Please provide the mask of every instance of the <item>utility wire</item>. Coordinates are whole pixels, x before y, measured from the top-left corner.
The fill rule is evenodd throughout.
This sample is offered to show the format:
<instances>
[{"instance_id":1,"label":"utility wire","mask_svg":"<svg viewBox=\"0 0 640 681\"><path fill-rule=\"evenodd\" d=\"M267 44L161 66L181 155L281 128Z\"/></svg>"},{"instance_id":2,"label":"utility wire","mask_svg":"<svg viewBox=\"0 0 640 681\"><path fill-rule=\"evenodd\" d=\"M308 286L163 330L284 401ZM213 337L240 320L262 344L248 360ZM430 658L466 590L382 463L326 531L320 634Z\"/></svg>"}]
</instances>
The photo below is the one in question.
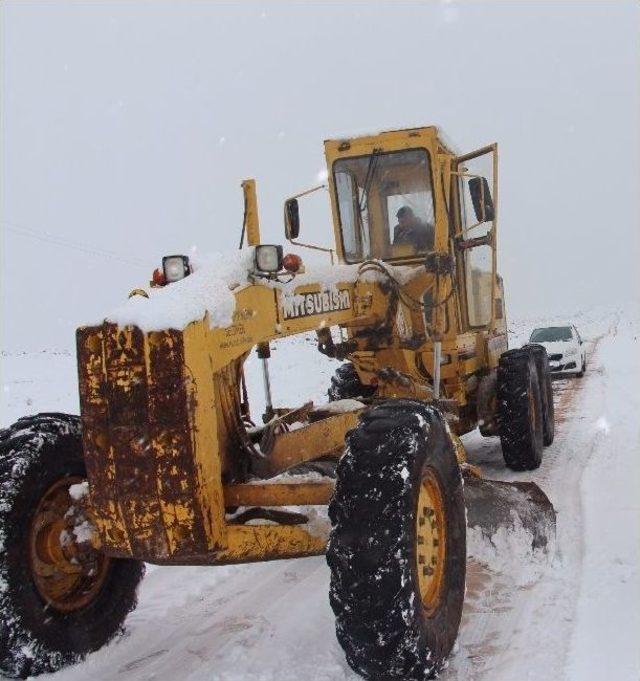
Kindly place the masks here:
<instances>
[{"instance_id":1,"label":"utility wire","mask_svg":"<svg viewBox=\"0 0 640 681\"><path fill-rule=\"evenodd\" d=\"M23 236L51 244L85 253L115 260L125 263L138 266L145 266L149 263L140 259L124 256L119 253L75 241L43 231L38 231L15 224L11 222L2 220L0 222L7 230Z\"/></svg>"}]
</instances>

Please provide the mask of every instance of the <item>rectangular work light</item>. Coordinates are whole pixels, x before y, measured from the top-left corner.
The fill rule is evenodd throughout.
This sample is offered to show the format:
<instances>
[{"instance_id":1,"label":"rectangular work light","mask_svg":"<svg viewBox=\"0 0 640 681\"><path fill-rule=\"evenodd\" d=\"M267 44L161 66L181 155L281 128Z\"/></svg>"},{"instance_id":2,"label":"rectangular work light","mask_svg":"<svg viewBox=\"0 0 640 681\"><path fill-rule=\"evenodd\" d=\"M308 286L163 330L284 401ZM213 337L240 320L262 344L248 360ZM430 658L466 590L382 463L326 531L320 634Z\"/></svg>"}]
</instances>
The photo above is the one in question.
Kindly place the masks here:
<instances>
[{"instance_id":1,"label":"rectangular work light","mask_svg":"<svg viewBox=\"0 0 640 681\"><path fill-rule=\"evenodd\" d=\"M271 274L279 272L282 268L283 248L279 245L260 245L255 247L255 267L257 271Z\"/></svg>"},{"instance_id":2,"label":"rectangular work light","mask_svg":"<svg viewBox=\"0 0 640 681\"><path fill-rule=\"evenodd\" d=\"M184 255L172 255L170 256L163 256L162 263L163 271L166 283L170 283L178 281L188 276L191 272L189 258Z\"/></svg>"}]
</instances>

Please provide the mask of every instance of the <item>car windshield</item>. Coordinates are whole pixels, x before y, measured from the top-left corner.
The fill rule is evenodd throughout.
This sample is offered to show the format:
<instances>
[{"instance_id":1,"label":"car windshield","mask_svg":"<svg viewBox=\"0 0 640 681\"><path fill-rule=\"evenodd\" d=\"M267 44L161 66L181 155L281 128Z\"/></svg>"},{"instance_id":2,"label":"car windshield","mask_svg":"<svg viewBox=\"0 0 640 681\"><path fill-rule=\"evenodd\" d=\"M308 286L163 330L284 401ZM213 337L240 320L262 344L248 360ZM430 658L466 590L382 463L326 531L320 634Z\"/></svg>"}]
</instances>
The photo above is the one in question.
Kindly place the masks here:
<instances>
[{"instance_id":1,"label":"car windshield","mask_svg":"<svg viewBox=\"0 0 640 681\"><path fill-rule=\"evenodd\" d=\"M572 332L570 327L549 327L536 329L532 333L530 339L531 342L549 342L568 341L572 340Z\"/></svg>"}]
</instances>

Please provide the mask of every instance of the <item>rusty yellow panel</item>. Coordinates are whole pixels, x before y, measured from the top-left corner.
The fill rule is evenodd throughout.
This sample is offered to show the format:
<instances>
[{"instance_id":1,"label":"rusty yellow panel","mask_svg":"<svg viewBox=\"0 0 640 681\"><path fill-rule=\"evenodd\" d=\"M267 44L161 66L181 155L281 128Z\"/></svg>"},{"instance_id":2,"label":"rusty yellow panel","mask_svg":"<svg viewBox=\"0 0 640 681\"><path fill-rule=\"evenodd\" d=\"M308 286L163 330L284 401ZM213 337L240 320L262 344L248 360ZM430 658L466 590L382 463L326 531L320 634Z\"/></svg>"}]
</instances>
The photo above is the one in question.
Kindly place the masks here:
<instances>
[{"instance_id":1,"label":"rusty yellow panel","mask_svg":"<svg viewBox=\"0 0 640 681\"><path fill-rule=\"evenodd\" d=\"M158 518L162 522L167 538L169 555L181 552L187 553L205 545L205 534L200 523L193 491L194 486L193 467L190 461L185 462L184 451L190 452L189 439L182 433L169 430L155 428L151 444L155 459L156 481L156 493L159 501Z\"/></svg>"},{"instance_id":2,"label":"rusty yellow panel","mask_svg":"<svg viewBox=\"0 0 640 681\"><path fill-rule=\"evenodd\" d=\"M352 283L339 283L330 290L324 289L319 285L307 285L298 287L292 292L278 292L278 300L279 324L280 332L284 335L299 333L310 330L337 325L352 321L354 317L354 287Z\"/></svg>"},{"instance_id":3,"label":"rusty yellow panel","mask_svg":"<svg viewBox=\"0 0 640 681\"><path fill-rule=\"evenodd\" d=\"M298 429L276 435L273 449L268 454L268 464L270 471L274 474L302 462L339 452L344 448L344 440L346 432L356 426L359 412L349 412L320 420Z\"/></svg>"},{"instance_id":4,"label":"rusty yellow panel","mask_svg":"<svg viewBox=\"0 0 640 681\"><path fill-rule=\"evenodd\" d=\"M500 333L487 339L487 343L488 363L490 368L495 368L498 366L500 355L508 349L508 343L506 331L504 333Z\"/></svg>"},{"instance_id":5,"label":"rusty yellow panel","mask_svg":"<svg viewBox=\"0 0 640 681\"><path fill-rule=\"evenodd\" d=\"M77 351L84 459L90 484L90 495L92 515L99 530L103 544L111 550L128 556L131 551L121 509L117 500L114 458L109 436L107 387L105 357L104 326L79 328L77 332Z\"/></svg>"},{"instance_id":6,"label":"rusty yellow panel","mask_svg":"<svg viewBox=\"0 0 640 681\"><path fill-rule=\"evenodd\" d=\"M327 505L335 488L333 483L269 483L267 484L247 484L225 485L224 490L225 506L266 506L271 507L313 505Z\"/></svg>"},{"instance_id":7,"label":"rusty yellow panel","mask_svg":"<svg viewBox=\"0 0 640 681\"><path fill-rule=\"evenodd\" d=\"M107 428L105 433L112 462L112 484L109 490L97 490L91 479L92 495L103 495L103 509L113 500L120 510L128 545L132 554L137 557L154 556L166 557L170 553L165 530L160 519L160 505L157 493L157 469L149 429L149 394L148 369L146 359L146 338L142 331L134 327L121 327L111 324L104 324L103 329L108 417Z\"/></svg>"},{"instance_id":8,"label":"rusty yellow panel","mask_svg":"<svg viewBox=\"0 0 640 681\"><path fill-rule=\"evenodd\" d=\"M160 505L157 492L157 472L154 451L148 445L145 420L141 418L140 425L111 427L110 437L114 460L116 500L121 509L133 555L138 557L154 555L167 556L170 552L164 527L160 519Z\"/></svg>"},{"instance_id":9,"label":"rusty yellow panel","mask_svg":"<svg viewBox=\"0 0 640 681\"><path fill-rule=\"evenodd\" d=\"M214 373L228 366L235 359L250 351L258 343L324 327L346 323L353 319L353 284L343 283L331 292L324 290L318 285L302 286L291 293L286 293L260 285L247 286L236 291L236 309L230 327L209 329L205 320L204 326L211 363L210 368Z\"/></svg>"},{"instance_id":10,"label":"rusty yellow panel","mask_svg":"<svg viewBox=\"0 0 640 681\"><path fill-rule=\"evenodd\" d=\"M77 351L80 400L83 412L95 419L105 419L107 412L107 404L105 392L105 376L102 327L84 327L77 330Z\"/></svg>"},{"instance_id":11,"label":"rusty yellow panel","mask_svg":"<svg viewBox=\"0 0 640 681\"><path fill-rule=\"evenodd\" d=\"M192 441L188 416L188 397L184 380L184 346L182 333L176 331L149 332L146 336L146 361L147 365L149 449L152 453L155 472L153 495L158 499L158 507L154 509L154 523L162 527L166 539L168 555L187 554L200 550L206 545L206 538L194 493L194 468L192 456Z\"/></svg>"},{"instance_id":12,"label":"rusty yellow panel","mask_svg":"<svg viewBox=\"0 0 640 681\"><path fill-rule=\"evenodd\" d=\"M466 451L462 442L460 438L453 432L449 429L449 434L452 440L454 447L458 464L466 463L467 458L466 455Z\"/></svg>"},{"instance_id":13,"label":"rusty yellow panel","mask_svg":"<svg viewBox=\"0 0 640 681\"><path fill-rule=\"evenodd\" d=\"M190 325L183 331L184 341L184 381L187 395L188 417L193 449L195 495L202 517L208 549L214 549L222 546L226 543L224 516L224 497L222 487L222 459L218 437L218 421L221 405L216 405L211 356L207 346L208 336L204 322Z\"/></svg>"},{"instance_id":14,"label":"rusty yellow panel","mask_svg":"<svg viewBox=\"0 0 640 681\"><path fill-rule=\"evenodd\" d=\"M474 373L480 369L484 366L481 360L475 356L472 358L460 361L459 369L459 373L464 376L468 376Z\"/></svg>"},{"instance_id":15,"label":"rusty yellow panel","mask_svg":"<svg viewBox=\"0 0 640 681\"><path fill-rule=\"evenodd\" d=\"M400 149L418 147L424 145L433 145L437 139L437 129L434 125L420 128L385 131L375 135L349 138L343 138L336 140L326 140L324 144L327 165L330 169L335 160L345 155L356 155L372 152L374 148L387 152Z\"/></svg>"},{"instance_id":16,"label":"rusty yellow panel","mask_svg":"<svg viewBox=\"0 0 640 681\"><path fill-rule=\"evenodd\" d=\"M441 380L446 380L453 379L458 376L460 368L457 359L457 350L454 342L446 341L442 344L441 356L444 363L441 363ZM432 350L427 350L420 353L422 364L431 375L433 371L434 354Z\"/></svg>"},{"instance_id":17,"label":"rusty yellow panel","mask_svg":"<svg viewBox=\"0 0 640 681\"><path fill-rule=\"evenodd\" d=\"M273 525L229 526L227 532L228 545L226 549L216 553L212 561L213 564L226 564L251 562L319 555L325 552L328 538L329 522L325 528L314 530L313 534L306 530L304 525L277 526Z\"/></svg>"},{"instance_id":18,"label":"rusty yellow panel","mask_svg":"<svg viewBox=\"0 0 640 681\"><path fill-rule=\"evenodd\" d=\"M259 222L256 187L256 183L254 179L248 179L241 183L244 195L245 207L245 221L244 228L246 229L248 246L252 246L260 244L260 237Z\"/></svg>"},{"instance_id":19,"label":"rusty yellow panel","mask_svg":"<svg viewBox=\"0 0 640 681\"><path fill-rule=\"evenodd\" d=\"M418 376L416 364L416 352L397 348L387 348L375 353L379 368L391 367L395 370L409 375Z\"/></svg>"},{"instance_id":20,"label":"rusty yellow panel","mask_svg":"<svg viewBox=\"0 0 640 681\"><path fill-rule=\"evenodd\" d=\"M92 510L106 551L113 555L129 555L148 560L166 560L174 557L200 554L223 545L223 500L215 426L217 409L212 398L213 387L202 321L185 334L175 331L159 332L145 335L138 329L106 324L99 328L79 330L78 350L84 446L91 493Z\"/></svg>"},{"instance_id":21,"label":"rusty yellow panel","mask_svg":"<svg viewBox=\"0 0 640 681\"><path fill-rule=\"evenodd\" d=\"M202 349L206 355L210 373L215 373L230 365L233 360L248 352L259 342L277 336L277 315L275 301L275 291L264 286L252 285L234 291L236 303L231 325L225 328L209 328L208 319L201 323L194 323L185 329L185 333L205 341L205 345ZM197 326L203 327L199 332L194 331Z\"/></svg>"}]
</instances>

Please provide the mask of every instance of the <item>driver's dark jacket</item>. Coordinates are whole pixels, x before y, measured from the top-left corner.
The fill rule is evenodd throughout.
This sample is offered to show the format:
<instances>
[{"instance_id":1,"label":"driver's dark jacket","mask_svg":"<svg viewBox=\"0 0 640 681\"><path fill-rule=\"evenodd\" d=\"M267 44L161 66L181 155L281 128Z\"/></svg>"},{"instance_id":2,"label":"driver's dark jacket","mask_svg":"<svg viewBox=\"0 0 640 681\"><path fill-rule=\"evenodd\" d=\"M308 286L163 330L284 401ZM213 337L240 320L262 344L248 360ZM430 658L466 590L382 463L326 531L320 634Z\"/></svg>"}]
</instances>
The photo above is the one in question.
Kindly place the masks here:
<instances>
[{"instance_id":1,"label":"driver's dark jacket","mask_svg":"<svg viewBox=\"0 0 640 681\"><path fill-rule=\"evenodd\" d=\"M394 244L408 244L413 245L416 249L421 251L432 250L434 241L434 228L432 224L416 221L407 225L397 224L394 228L394 236L393 240Z\"/></svg>"}]
</instances>

